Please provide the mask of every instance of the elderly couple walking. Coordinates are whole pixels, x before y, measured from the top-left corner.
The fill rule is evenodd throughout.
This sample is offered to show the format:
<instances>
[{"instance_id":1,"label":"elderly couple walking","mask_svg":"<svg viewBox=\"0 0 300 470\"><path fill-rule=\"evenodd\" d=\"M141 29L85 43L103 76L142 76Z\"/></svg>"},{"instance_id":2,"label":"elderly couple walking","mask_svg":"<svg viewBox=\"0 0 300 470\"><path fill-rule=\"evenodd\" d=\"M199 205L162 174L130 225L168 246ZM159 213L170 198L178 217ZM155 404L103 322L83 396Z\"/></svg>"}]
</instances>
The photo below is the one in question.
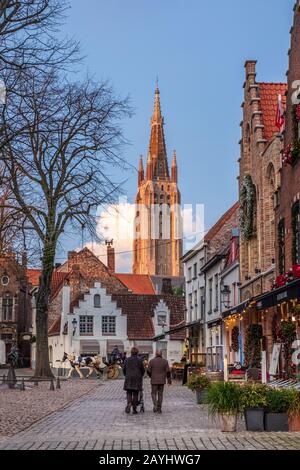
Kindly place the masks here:
<instances>
[{"instance_id":1,"label":"elderly couple walking","mask_svg":"<svg viewBox=\"0 0 300 470\"><path fill-rule=\"evenodd\" d=\"M144 365L142 360L138 355L138 348L132 348L131 353L131 357L127 358L124 365L123 370L125 378L124 389L127 393L127 405L125 409L126 413L130 413L131 406L133 410L133 414L137 414L137 407L139 403L139 395L143 389L143 379L145 371ZM164 386L167 381L170 386L171 384L171 376L168 361L163 358L161 351L157 351L154 359L150 360L147 370L147 373L151 380L151 392L154 412L161 413L162 409Z\"/></svg>"}]
</instances>

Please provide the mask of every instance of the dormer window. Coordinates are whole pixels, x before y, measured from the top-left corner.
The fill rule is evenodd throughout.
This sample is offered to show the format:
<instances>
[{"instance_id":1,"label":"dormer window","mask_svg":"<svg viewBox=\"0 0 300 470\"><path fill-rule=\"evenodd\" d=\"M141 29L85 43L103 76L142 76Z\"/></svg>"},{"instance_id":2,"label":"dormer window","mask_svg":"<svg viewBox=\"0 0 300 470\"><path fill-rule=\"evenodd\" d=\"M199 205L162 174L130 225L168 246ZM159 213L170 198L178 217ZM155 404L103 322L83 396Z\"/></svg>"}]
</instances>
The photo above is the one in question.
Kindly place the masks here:
<instances>
[{"instance_id":1,"label":"dormer window","mask_svg":"<svg viewBox=\"0 0 300 470\"><path fill-rule=\"evenodd\" d=\"M95 294L97 295L94 295L94 307L96 308L100 308L101 306L101 296L99 294Z\"/></svg>"}]
</instances>

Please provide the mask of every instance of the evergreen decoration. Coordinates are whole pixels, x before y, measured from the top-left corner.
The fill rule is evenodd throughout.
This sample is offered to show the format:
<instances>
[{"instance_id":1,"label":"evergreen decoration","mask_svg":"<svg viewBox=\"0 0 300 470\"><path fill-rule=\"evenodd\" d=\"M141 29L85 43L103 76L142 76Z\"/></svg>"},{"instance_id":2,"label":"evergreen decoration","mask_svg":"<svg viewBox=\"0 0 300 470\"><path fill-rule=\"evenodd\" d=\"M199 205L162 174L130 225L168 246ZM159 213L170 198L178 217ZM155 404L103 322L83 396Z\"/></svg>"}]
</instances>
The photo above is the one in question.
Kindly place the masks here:
<instances>
[{"instance_id":1,"label":"evergreen decoration","mask_svg":"<svg viewBox=\"0 0 300 470\"><path fill-rule=\"evenodd\" d=\"M256 202L256 191L255 186L250 175L246 175L243 180L240 195L240 226L241 232L245 240L249 240L255 236L255 224Z\"/></svg>"},{"instance_id":2,"label":"evergreen decoration","mask_svg":"<svg viewBox=\"0 0 300 470\"><path fill-rule=\"evenodd\" d=\"M257 324L253 324L248 326L246 334L245 349L245 366L248 368L259 368L261 360L261 349L262 329L262 325Z\"/></svg>"},{"instance_id":3,"label":"evergreen decoration","mask_svg":"<svg viewBox=\"0 0 300 470\"><path fill-rule=\"evenodd\" d=\"M233 327L231 334L231 345L232 349L234 352L238 352L239 350L239 329L236 325L235 327Z\"/></svg>"},{"instance_id":4,"label":"evergreen decoration","mask_svg":"<svg viewBox=\"0 0 300 470\"><path fill-rule=\"evenodd\" d=\"M295 371L295 367L292 361L292 356L293 352L292 345L296 338L296 324L291 321L282 321L281 324L281 341L283 345L284 358L285 364L285 374L287 379L293 377Z\"/></svg>"}]
</instances>

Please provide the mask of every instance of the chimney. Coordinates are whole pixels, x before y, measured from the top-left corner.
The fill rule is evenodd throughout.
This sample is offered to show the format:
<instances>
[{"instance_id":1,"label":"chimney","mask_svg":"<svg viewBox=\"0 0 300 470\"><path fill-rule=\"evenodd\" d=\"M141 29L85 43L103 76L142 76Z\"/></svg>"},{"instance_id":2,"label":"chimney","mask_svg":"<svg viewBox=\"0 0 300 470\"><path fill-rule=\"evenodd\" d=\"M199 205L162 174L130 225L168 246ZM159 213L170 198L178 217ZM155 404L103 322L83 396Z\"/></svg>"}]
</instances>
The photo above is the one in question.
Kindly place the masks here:
<instances>
[{"instance_id":1,"label":"chimney","mask_svg":"<svg viewBox=\"0 0 300 470\"><path fill-rule=\"evenodd\" d=\"M166 295L173 294L172 283L170 278L163 278L162 281L162 289L161 294Z\"/></svg>"},{"instance_id":2,"label":"chimney","mask_svg":"<svg viewBox=\"0 0 300 470\"><path fill-rule=\"evenodd\" d=\"M25 270L27 267L27 252L23 252L22 255L22 266Z\"/></svg>"},{"instance_id":3,"label":"chimney","mask_svg":"<svg viewBox=\"0 0 300 470\"><path fill-rule=\"evenodd\" d=\"M115 272L115 251L113 245L113 239L111 240L106 240L105 243L107 247L107 266L109 271L113 273Z\"/></svg>"}]
</instances>

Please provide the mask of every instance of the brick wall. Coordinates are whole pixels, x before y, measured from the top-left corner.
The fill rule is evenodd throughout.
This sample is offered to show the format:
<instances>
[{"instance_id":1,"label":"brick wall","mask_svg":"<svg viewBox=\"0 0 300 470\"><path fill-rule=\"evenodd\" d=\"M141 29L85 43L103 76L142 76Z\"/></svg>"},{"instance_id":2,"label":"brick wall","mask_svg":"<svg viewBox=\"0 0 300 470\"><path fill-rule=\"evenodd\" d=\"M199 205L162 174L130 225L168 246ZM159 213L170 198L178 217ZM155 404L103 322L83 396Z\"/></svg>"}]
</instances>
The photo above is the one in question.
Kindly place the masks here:
<instances>
[{"instance_id":1,"label":"brick wall","mask_svg":"<svg viewBox=\"0 0 300 470\"><path fill-rule=\"evenodd\" d=\"M284 218L285 226L285 271L292 267L292 241L293 237L291 223L291 211L293 203L300 199L300 158L297 162L294 166L288 165L284 165L281 170L281 184L279 198L279 205L276 211L276 228L281 218ZM292 116L293 108L293 95L295 91L295 81L300 80L300 7L298 1L295 7L294 22L291 32L291 47L289 53L288 85L286 118L286 126L284 140L284 148L294 141L293 128L293 120ZM277 243L276 256L276 260L278 260L278 244Z\"/></svg>"},{"instance_id":2,"label":"brick wall","mask_svg":"<svg viewBox=\"0 0 300 470\"><path fill-rule=\"evenodd\" d=\"M277 94L285 90L284 84L273 84L257 83L256 78L256 61L247 61L245 65L246 79L244 85L243 120L241 124L242 131L239 179L239 191L241 192L245 176L249 174L255 187L256 197L256 203L254 221L255 232L251 239L247 241L241 234L240 247L240 278L243 285L241 289L241 299L246 298L250 292L256 295L270 288L270 275L266 276L258 274L274 268L275 250L275 230L274 195L280 183L280 169L282 142L280 138L268 123L270 121L275 122L276 108L269 110L268 97L273 104ZM267 103L264 110L262 104L262 95ZM275 276L271 273L271 279Z\"/></svg>"}]
</instances>

